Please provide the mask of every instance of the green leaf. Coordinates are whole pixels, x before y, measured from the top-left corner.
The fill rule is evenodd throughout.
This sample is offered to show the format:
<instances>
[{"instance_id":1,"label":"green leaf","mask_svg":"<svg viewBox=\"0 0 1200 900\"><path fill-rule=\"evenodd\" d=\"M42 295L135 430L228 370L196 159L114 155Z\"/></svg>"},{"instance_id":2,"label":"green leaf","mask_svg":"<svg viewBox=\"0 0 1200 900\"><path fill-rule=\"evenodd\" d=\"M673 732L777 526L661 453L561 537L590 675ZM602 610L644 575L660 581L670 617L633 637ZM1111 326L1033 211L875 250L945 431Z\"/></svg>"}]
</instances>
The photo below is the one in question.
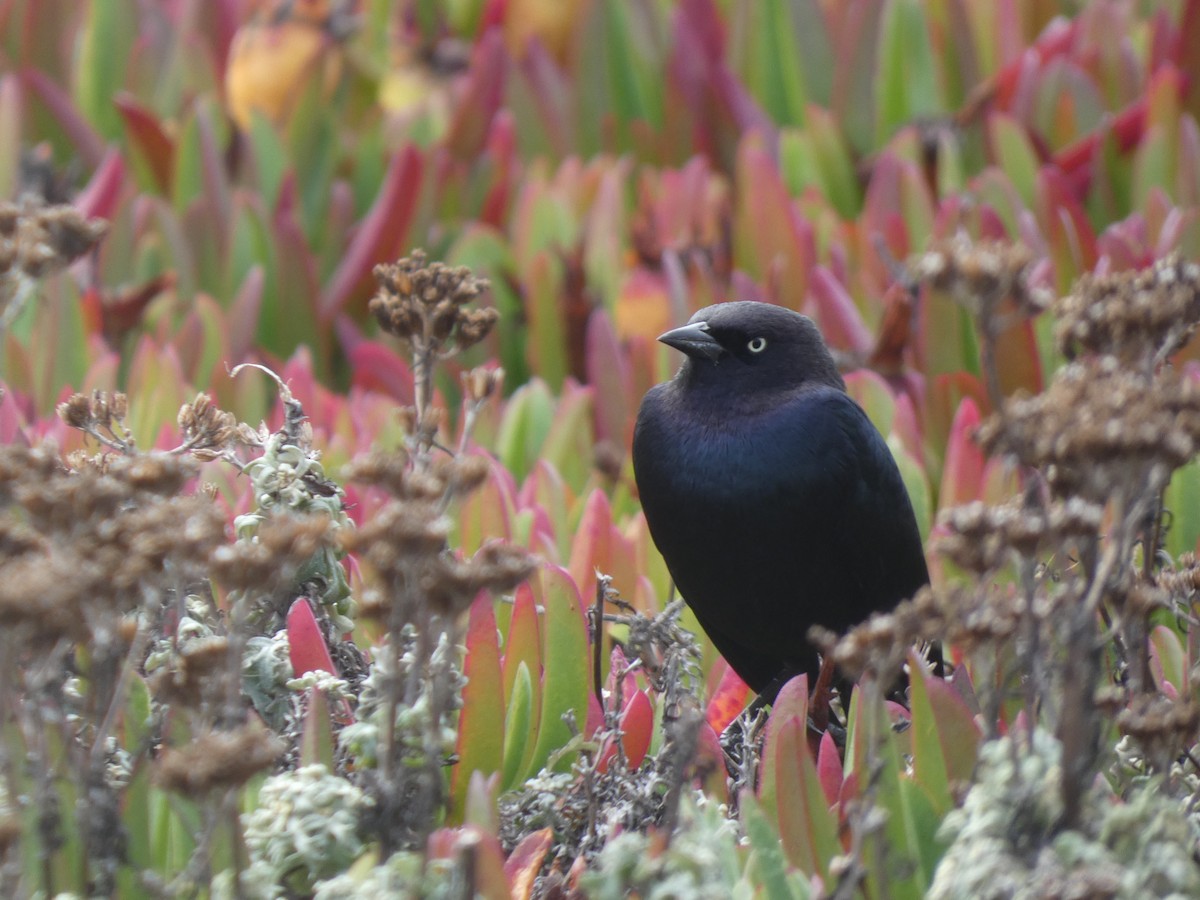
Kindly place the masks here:
<instances>
[{"instance_id":1,"label":"green leaf","mask_svg":"<svg viewBox=\"0 0 1200 900\"><path fill-rule=\"evenodd\" d=\"M88 4L82 31L78 62L75 67L74 97L80 109L95 128L110 141L118 140L122 130L121 119L112 101L122 88L126 70L142 16L136 4L128 0L93 0Z\"/></svg>"},{"instance_id":2,"label":"green leaf","mask_svg":"<svg viewBox=\"0 0 1200 900\"><path fill-rule=\"evenodd\" d=\"M256 109L252 113L251 125L247 135L256 175L259 193L266 209L274 209L278 201L280 188L288 167L287 151L276 129L260 110Z\"/></svg>"},{"instance_id":3,"label":"green leaf","mask_svg":"<svg viewBox=\"0 0 1200 900\"><path fill-rule=\"evenodd\" d=\"M1196 552L1200 536L1200 460L1194 460L1174 472L1164 496L1164 507L1170 514L1170 527L1166 534L1166 549L1176 560L1184 552Z\"/></svg>"},{"instance_id":4,"label":"green leaf","mask_svg":"<svg viewBox=\"0 0 1200 900\"><path fill-rule=\"evenodd\" d=\"M861 210L862 198L862 189L853 157L840 129L837 119L827 110L813 106L809 111L806 132L811 147L823 194L830 201L841 216L848 219L853 217Z\"/></svg>"},{"instance_id":5,"label":"green leaf","mask_svg":"<svg viewBox=\"0 0 1200 900\"><path fill-rule=\"evenodd\" d=\"M861 786L873 781L873 800L886 815L886 823L882 829L867 836L863 858L881 863L883 867L869 866L868 883L871 894L880 893L895 898L920 900L929 884L933 869L933 833L937 827L937 816L929 813L929 803L904 777L900 754L884 704L877 691L856 690L852 700L846 754L851 770Z\"/></svg>"},{"instance_id":6,"label":"green leaf","mask_svg":"<svg viewBox=\"0 0 1200 900\"><path fill-rule=\"evenodd\" d=\"M924 467L910 455L908 451L896 436L891 435L887 442L895 460L908 494L923 542L927 540L931 531L933 518L933 502L931 485Z\"/></svg>"},{"instance_id":7,"label":"green leaf","mask_svg":"<svg viewBox=\"0 0 1200 900\"><path fill-rule=\"evenodd\" d=\"M138 446L143 449L154 448L159 437L165 430L174 431L180 407L190 399L177 356L171 348L159 348L148 336L137 345L128 380L129 411L128 420Z\"/></svg>"},{"instance_id":8,"label":"green leaf","mask_svg":"<svg viewBox=\"0 0 1200 900\"><path fill-rule=\"evenodd\" d=\"M495 445L495 453L517 482L523 482L538 455L554 420L554 400L547 385L537 377L516 390L507 403Z\"/></svg>"},{"instance_id":9,"label":"green leaf","mask_svg":"<svg viewBox=\"0 0 1200 900\"><path fill-rule=\"evenodd\" d=\"M515 668L516 673L509 695L509 705L505 708L504 749L504 767L500 776L500 791L510 791L530 776L529 764L533 762L533 753L538 740L538 732L534 731L535 721L533 678L529 677L529 667L522 659Z\"/></svg>"},{"instance_id":10,"label":"green leaf","mask_svg":"<svg viewBox=\"0 0 1200 900\"><path fill-rule=\"evenodd\" d=\"M491 598L484 594L472 604L465 640L466 650L463 672L467 680L462 695L456 750L459 761L452 773L448 817L451 824L461 823L467 800L467 789L474 772L488 776L503 769L506 738L504 693L495 617Z\"/></svg>"},{"instance_id":11,"label":"green leaf","mask_svg":"<svg viewBox=\"0 0 1200 900\"><path fill-rule=\"evenodd\" d=\"M741 819L752 850L752 855L747 867L752 874L752 883L762 891L761 895L769 900L797 900L805 895L794 892L787 877L786 859L782 850L780 836L772 827L768 818L750 791L744 791L741 796Z\"/></svg>"},{"instance_id":12,"label":"green leaf","mask_svg":"<svg viewBox=\"0 0 1200 900\"><path fill-rule=\"evenodd\" d=\"M530 730L534 724L533 705L533 685L528 666L522 659L514 669L515 674L506 709L502 770L500 787L502 791L507 791L519 785L529 774L529 767L537 740L537 733Z\"/></svg>"},{"instance_id":13,"label":"green leaf","mask_svg":"<svg viewBox=\"0 0 1200 900\"><path fill-rule=\"evenodd\" d=\"M776 797L776 814L779 825L780 840L789 861L806 873L828 878L830 861L841 852L836 820L829 810L816 768L807 745L807 723L790 716L780 729L775 745Z\"/></svg>"},{"instance_id":14,"label":"green leaf","mask_svg":"<svg viewBox=\"0 0 1200 900\"><path fill-rule=\"evenodd\" d=\"M995 112L988 118L988 132L993 152L999 165L1019 194L1026 207L1032 209L1036 207L1039 187L1038 180L1039 162L1035 151L1026 133L1024 126L1013 117L1001 112Z\"/></svg>"},{"instance_id":15,"label":"green leaf","mask_svg":"<svg viewBox=\"0 0 1200 900\"><path fill-rule=\"evenodd\" d=\"M971 711L952 686L943 680L933 676L927 665L911 653L908 661L910 672L911 734L914 778L925 790L936 813L944 816L954 805L954 784L969 782L974 766L981 735Z\"/></svg>"},{"instance_id":16,"label":"green leaf","mask_svg":"<svg viewBox=\"0 0 1200 900\"><path fill-rule=\"evenodd\" d=\"M552 390L560 391L568 373L566 324L560 300L564 289L563 264L548 251L542 251L535 256L526 274L528 331L527 354L530 368L546 381Z\"/></svg>"},{"instance_id":17,"label":"green leaf","mask_svg":"<svg viewBox=\"0 0 1200 900\"><path fill-rule=\"evenodd\" d=\"M523 662L529 671L540 679L542 660L541 626L535 597L531 586L527 581L516 589L511 615L508 621L502 665L503 682L506 701L510 703L519 665Z\"/></svg>"},{"instance_id":18,"label":"green leaf","mask_svg":"<svg viewBox=\"0 0 1200 900\"><path fill-rule=\"evenodd\" d=\"M876 141L881 147L903 126L918 118L933 116L944 112L944 103L936 69L938 55L933 52L923 0L889 0L884 11L880 34L881 48L875 80L876 118Z\"/></svg>"},{"instance_id":19,"label":"green leaf","mask_svg":"<svg viewBox=\"0 0 1200 900\"><path fill-rule=\"evenodd\" d=\"M129 857L128 864L122 867L118 875L120 896L136 896L136 889L142 887L141 876L144 871L154 871L154 862L151 856L151 815L152 791L149 765L144 757L139 763L124 791L121 809L121 822L125 832Z\"/></svg>"},{"instance_id":20,"label":"green leaf","mask_svg":"<svg viewBox=\"0 0 1200 900\"><path fill-rule=\"evenodd\" d=\"M564 389L556 410L553 421L540 450L540 456L553 466L561 475L568 485L578 493L583 492L592 473L592 457L595 443L593 429L592 401L590 393L587 389L568 384Z\"/></svg>"},{"instance_id":21,"label":"green leaf","mask_svg":"<svg viewBox=\"0 0 1200 900\"><path fill-rule=\"evenodd\" d=\"M136 674L131 674L128 680L124 714L121 721L122 733L122 748L135 755L147 748L153 724L151 720L152 710L149 690L144 679Z\"/></svg>"},{"instance_id":22,"label":"green leaf","mask_svg":"<svg viewBox=\"0 0 1200 900\"><path fill-rule=\"evenodd\" d=\"M461 501L457 523L457 536L453 540L453 546L459 547L465 555L472 555L489 540L512 540L513 501L508 492L501 487L501 475L493 471L480 487Z\"/></svg>"},{"instance_id":23,"label":"green leaf","mask_svg":"<svg viewBox=\"0 0 1200 900\"><path fill-rule=\"evenodd\" d=\"M194 298L194 307L187 320L187 325L196 324L196 330L188 329L184 334L199 334L199 340L194 343L180 348L185 355L185 373L191 384L197 390L207 389L213 376L222 371L222 366L233 358L230 345L231 329L222 309L210 295L200 294Z\"/></svg>"},{"instance_id":24,"label":"green leaf","mask_svg":"<svg viewBox=\"0 0 1200 900\"><path fill-rule=\"evenodd\" d=\"M513 386L525 384L531 378L526 358L527 332L523 322L524 312L518 287L511 278L505 277L514 267L513 253L499 232L475 222L467 225L459 238L447 253L447 263L466 266L478 274L485 275L491 280L490 299L501 316L495 330L499 340L499 360L506 373L506 383Z\"/></svg>"},{"instance_id":25,"label":"green leaf","mask_svg":"<svg viewBox=\"0 0 1200 900\"><path fill-rule=\"evenodd\" d=\"M734 34L744 38L736 50L740 72L747 87L775 122L781 124L804 124L807 99L805 72L802 65L803 55L798 48L790 0L760 0L754 3L738 4L732 12L734 17Z\"/></svg>"},{"instance_id":26,"label":"green leaf","mask_svg":"<svg viewBox=\"0 0 1200 900\"><path fill-rule=\"evenodd\" d=\"M1187 665L1183 646L1179 636L1167 626L1159 625L1153 628L1150 635L1152 669L1157 668L1156 676L1163 682L1170 685L1179 694L1186 694L1187 673Z\"/></svg>"},{"instance_id":27,"label":"green leaf","mask_svg":"<svg viewBox=\"0 0 1200 900\"><path fill-rule=\"evenodd\" d=\"M740 145L737 162L737 179L740 186L734 224L734 253L736 265L764 283L770 281L778 295L779 304L797 310L804 307L816 253L813 227L796 209L772 155L757 136L752 135Z\"/></svg>"},{"instance_id":28,"label":"green leaf","mask_svg":"<svg viewBox=\"0 0 1200 900\"><path fill-rule=\"evenodd\" d=\"M582 602L577 588L566 571L554 566L544 566L539 573L542 605L544 610L542 692L543 696L538 737L530 769L535 772L544 766L552 753L561 749L571 740L572 732L562 717L567 713L573 714L576 728L581 733L587 720L588 694L591 686L589 645ZM564 754L555 767L558 771L568 771L573 760L573 754Z\"/></svg>"}]
</instances>

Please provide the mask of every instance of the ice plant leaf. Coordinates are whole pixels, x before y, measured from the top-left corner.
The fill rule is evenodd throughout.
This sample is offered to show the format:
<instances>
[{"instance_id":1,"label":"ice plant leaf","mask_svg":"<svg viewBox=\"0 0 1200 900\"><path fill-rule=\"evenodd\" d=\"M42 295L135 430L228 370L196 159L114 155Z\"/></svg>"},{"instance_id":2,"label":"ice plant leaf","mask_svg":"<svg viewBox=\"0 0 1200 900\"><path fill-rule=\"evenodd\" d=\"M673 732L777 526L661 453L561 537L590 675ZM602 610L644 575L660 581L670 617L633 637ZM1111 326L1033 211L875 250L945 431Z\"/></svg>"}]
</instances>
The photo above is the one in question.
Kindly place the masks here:
<instances>
[{"instance_id":1,"label":"ice plant leaf","mask_svg":"<svg viewBox=\"0 0 1200 900\"><path fill-rule=\"evenodd\" d=\"M75 98L81 111L107 140L114 141L119 138L121 127L119 117L111 99L118 94L123 83L138 29L129 25L137 20L137 6L123 0L113 0L105 3L90 5L80 35L80 59L75 82Z\"/></svg>"},{"instance_id":2,"label":"ice plant leaf","mask_svg":"<svg viewBox=\"0 0 1200 900\"><path fill-rule=\"evenodd\" d=\"M159 194L167 195L170 189L175 150L174 143L168 135L157 118L131 95L122 92L113 101L122 118L126 132L144 167L150 184Z\"/></svg>"},{"instance_id":3,"label":"ice plant leaf","mask_svg":"<svg viewBox=\"0 0 1200 900\"><path fill-rule=\"evenodd\" d=\"M586 360L589 380L595 389L594 398L595 433L598 440L607 440L617 447L625 447L630 437L631 413L636 407L636 400L632 395L631 378L628 361L623 355L611 321L606 311L597 310L589 317L586 335Z\"/></svg>"},{"instance_id":4,"label":"ice plant leaf","mask_svg":"<svg viewBox=\"0 0 1200 900\"><path fill-rule=\"evenodd\" d=\"M977 499L981 490L985 456L973 439L973 434L980 421L980 413L974 401L966 396L960 404L951 426L939 494L939 506L944 509Z\"/></svg>"},{"instance_id":5,"label":"ice plant leaf","mask_svg":"<svg viewBox=\"0 0 1200 900\"><path fill-rule=\"evenodd\" d=\"M874 341L848 291L826 267L817 264L812 271L812 293L816 306L816 315L823 334L830 346L864 355L871 351Z\"/></svg>"},{"instance_id":6,"label":"ice plant leaf","mask_svg":"<svg viewBox=\"0 0 1200 900\"><path fill-rule=\"evenodd\" d=\"M511 702L518 669L523 662L529 675L540 683L542 667L542 655L541 624L532 588L528 583L522 583L515 592L513 607L509 621L502 664L503 682L506 702Z\"/></svg>"},{"instance_id":7,"label":"ice plant leaf","mask_svg":"<svg viewBox=\"0 0 1200 900\"><path fill-rule=\"evenodd\" d=\"M75 200L74 204L86 217L111 218L115 211L119 200L121 190L124 186L127 169L122 155L114 148L105 155L93 174L91 179Z\"/></svg>"},{"instance_id":8,"label":"ice plant leaf","mask_svg":"<svg viewBox=\"0 0 1200 900\"><path fill-rule=\"evenodd\" d=\"M929 856L930 845L923 835L934 830L928 819L929 800L905 775L885 703L879 699L878 692L855 690L850 710L847 744L847 770L856 777L859 791L871 780L874 802L887 814L884 827L866 838L867 853L886 852L890 859L910 873L907 877L893 878L888 871L874 869L867 880L873 891L882 889L881 879L888 879L889 896L916 899L922 896L931 876L934 859Z\"/></svg>"},{"instance_id":9,"label":"ice plant leaf","mask_svg":"<svg viewBox=\"0 0 1200 900\"><path fill-rule=\"evenodd\" d=\"M1178 635L1165 625L1157 625L1150 633L1150 662L1152 674L1160 690L1169 695L1179 696L1182 686L1186 684L1186 663L1184 649Z\"/></svg>"},{"instance_id":10,"label":"ice plant leaf","mask_svg":"<svg viewBox=\"0 0 1200 900\"><path fill-rule=\"evenodd\" d=\"M527 834L520 840L504 864L504 870L508 878L514 900L528 900L533 896L536 880L553 841L553 829L547 827Z\"/></svg>"},{"instance_id":11,"label":"ice plant leaf","mask_svg":"<svg viewBox=\"0 0 1200 900\"><path fill-rule=\"evenodd\" d=\"M831 734L827 730L821 735L816 766L819 780L827 802L831 807L839 800L844 780L844 772L843 765L838 748Z\"/></svg>"},{"instance_id":12,"label":"ice plant leaf","mask_svg":"<svg viewBox=\"0 0 1200 900\"><path fill-rule=\"evenodd\" d=\"M763 770L758 789L758 796L768 809L772 809L778 803L777 790L777 767L778 753L775 747L784 725L792 719L806 725L808 716L808 675L802 674L785 683L777 696L766 725L763 743Z\"/></svg>"},{"instance_id":13,"label":"ice plant leaf","mask_svg":"<svg viewBox=\"0 0 1200 900\"><path fill-rule=\"evenodd\" d=\"M527 664L522 660L515 668L515 678L509 691L506 707L501 790L509 790L524 780L528 772L528 768L537 739L536 703L540 705L540 685L536 694Z\"/></svg>"},{"instance_id":14,"label":"ice plant leaf","mask_svg":"<svg viewBox=\"0 0 1200 900\"><path fill-rule=\"evenodd\" d=\"M826 790L809 753L806 722L790 716L780 728L773 745L776 784L775 811L782 845L789 861L806 873L827 876L829 863L840 851L837 835L837 822L829 810Z\"/></svg>"},{"instance_id":15,"label":"ice plant leaf","mask_svg":"<svg viewBox=\"0 0 1200 900\"><path fill-rule=\"evenodd\" d=\"M588 695L591 690L590 659L587 633L579 591L568 573L559 567L545 566L539 572L541 598L544 608L542 698L538 739L533 755L531 770L536 772L544 765L552 753L564 747L572 737L572 730L563 719L564 714L573 714L576 730L582 732L587 720ZM573 759L573 755L565 755L559 760L556 768L566 771Z\"/></svg>"},{"instance_id":16,"label":"ice plant leaf","mask_svg":"<svg viewBox=\"0 0 1200 900\"><path fill-rule=\"evenodd\" d=\"M716 688L713 692L706 709L706 721L715 732L720 733L737 717L745 707L751 696L751 690L732 668L722 660L719 664L722 668L721 676Z\"/></svg>"},{"instance_id":17,"label":"ice plant leaf","mask_svg":"<svg viewBox=\"0 0 1200 900\"><path fill-rule=\"evenodd\" d=\"M741 804L741 817L743 826L752 851L752 857L747 867L752 874L752 883L761 886L763 896L769 900L794 900L795 896L787 881L787 860L781 846L780 836L772 825L766 812L750 791L743 793Z\"/></svg>"},{"instance_id":18,"label":"ice plant leaf","mask_svg":"<svg viewBox=\"0 0 1200 900\"><path fill-rule=\"evenodd\" d=\"M393 157L384 181L369 212L360 225L333 275L323 290L319 303L320 321L330 322L357 291L367 292L373 266L396 257L400 249L406 246L407 235L420 195L420 185L424 169L424 161L418 150L410 145Z\"/></svg>"},{"instance_id":19,"label":"ice plant leaf","mask_svg":"<svg viewBox=\"0 0 1200 900\"><path fill-rule=\"evenodd\" d=\"M454 105L455 111L445 137L445 145L457 157L464 160L472 160L480 156L495 116L502 104L507 62L501 36L497 31L488 31L475 46L467 80Z\"/></svg>"},{"instance_id":20,"label":"ice plant leaf","mask_svg":"<svg viewBox=\"0 0 1200 900\"><path fill-rule=\"evenodd\" d=\"M451 774L449 821L454 824L461 822L466 800L466 791L471 774L478 771L487 775L500 771L504 763L505 721L504 695L495 617L490 597L482 594L471 606L465 639L466 649L463 672L468 680L463 690L456 746L458 761Z\"/></svg>"},{"instance_id":21,"label":"ice plant leaf","mask_svg":"<svg viewBox=\"0 0 1200 900\"><path fill-rule=\"evenodd\" d=\"M622 733L621 742L629 770L634 772L639 768L649 749L654 725L654 707L644 690L637 690L629 698L619 719L619 726ZM601 750L596 769L602 774L607 772L612 759L616 753L616 745L610 742Z\"/></svg>"},{"instance_id":22,"label":"ice plant leaf","mask_svg":"<svg viewBox=\"0 0 1200 900\"><path fill-rule=\"evenodd\" d=\"M336 676L340 673L333 661L326 643L308 600L299 597L290 607L287 617L287 626L289 655L296 678L310 671L322 670ZM338 722L344 724L353 720L347 701L342 700L334 705L333 713Z\"/></svg>"},{"instance_id":23,"label":"ice plant leaf","mask_svg":"<svg viewBox=\"0 0 1200 900\"><path fill-rule=\"evenodd\" d=\"M458 521L458 537L457 544L465 555L472 555L489 540L512 540L513 499L504 488L501 472L494 469L480 487L460 502Z\"/></svg>"},{"instance_id":24,"label":"ice plant leaf","mask_svg":"<svg viewBox=\"0 0 1200 900\"><path fill-rule=\"evenodd\" d=\"M936 812L942 816L954 806L953 783L966 783L970 779L981 737L978 726L966 705L954 689L941 679L934 677L924 662L910 653L909 669L912 674L910 685L912 753L915 780L925 789Z\"/></svg>"},{"instance_id":25,"label":"ice plant leaf","mask_svg":"<svg viewBox=\"0 0 1200 900\"><path fill-rule=\"evenodd\" d=\"M332 674L337 673L324 638L308 601L304 598L299 598L292 603L287 616L287 623L289 654L295 676L299 676L311 671L323 670Z\"/></svg>"}]
</instances>

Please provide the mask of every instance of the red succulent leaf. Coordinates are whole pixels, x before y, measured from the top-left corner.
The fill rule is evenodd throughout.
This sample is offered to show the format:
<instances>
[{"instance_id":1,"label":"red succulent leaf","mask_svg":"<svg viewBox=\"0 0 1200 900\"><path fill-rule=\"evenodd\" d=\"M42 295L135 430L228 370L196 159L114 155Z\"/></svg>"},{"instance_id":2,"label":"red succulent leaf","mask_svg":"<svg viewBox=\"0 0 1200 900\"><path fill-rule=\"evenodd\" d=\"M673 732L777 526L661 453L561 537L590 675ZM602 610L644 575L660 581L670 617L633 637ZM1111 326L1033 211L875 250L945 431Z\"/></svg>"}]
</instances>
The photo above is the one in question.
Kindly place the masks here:
<instances>
[{"instance_id":1,"label":"red succulent leaf","mask_svg":"<svg viewBox=\"0 0 1200 900\"><path fill-rule=\"evenodd\" d=\"M126 166L118 150L112 149L104 156L89 182L75 199L74 204L83 214L89 217L108 219L114 214L126 176Z\"/></svg>"},{"instance_id":2,"label":"red succulent leaf","mask_svg":"<svg viewBox=\"0 0 1200 900\"><path fill-rule=\"evenodd\" d=\"M818 775L827 803L831 806L838 801L843 781L843 764L836 744L829 732L825 731L821 736L816 765Z\"/></svg>"},{"instance_id":3,"label":"red succulent leaf","mask_svg":"<svg viewBox=\"0 0 1200 900\"><path fill-rule=\"evenodd\" d=\"M706 711L706 721L715 732L720 733L740 714L745 707L752 692L749 687L734 670L722 661L721 665L725 666L719 682L709 701Z\"/></svg>"},{"instance_id":4,"label":"red succulent leaf","mask_svg":"<svg viewBox=\"0 0 1200 900\"><path fill-rule=\"evenodd\" d=\"M130 94L122 93L112 100L124 121L129 137L145 162L157 188L163 194L168 193L171 187L175 160L175 143L168 135L157 118Z\"/></svg>"},{"instance_id":5,"label":"red succulent leaf","mask_svg":"<svg viewBox=\"0 0 1200 900\"><path fill-rule=\"evenodd\" d=\"M518 843L504 864L504 871L509 881L513 900L527 900L532 897L536 881L553 841L553 830L547 827L528 834Z\"/></svg>"},{"instance_id":6,"label":"red succulent leaf","mask_svg":"<svg viewBox=\"0 0 1200 900\"><path fill-rule=\"evenodd\" d=\"M421 195L420 185L424 169L424 160L416 148L410 146L394 156L382 186L371 209L362 222L346 250L337 269L322 293L319 305L320 318L326 322L331 321L357 291L367 292L372 269L376 264L390 261L407 246L409 228Z\"/></svg>"},{"instance_id":7,"label":"red succulent leaf","mask_svg":"<svg viewBox=\"0 0 1200 900\"><path fill-rule=\"evenodd\" d=\"M335 665L308 600L303 597L293 602L287 616L287 629L290 659L295 677L313 671L322 670L336 676L339 671ZM353 720L348 704L344 701L334 705L334 718L341 724L347 724Z\"/></svg>"},{"instance_id":8,"label":"red succulent leaf","mask_svg":"<svg viewBox=\"0 0 1200 900\"><path fill-rule=\"evenodd\" d=\"M641 764L645 757L650 745L654 721L654 708L646 692L641 690L636 690L626 703L620 718L621 742L630 771L636 770ZM596 769L602 774L607 772L609 764L616 751L615 743L610 740L602 750Z\"/></svg>"}]
</instances>

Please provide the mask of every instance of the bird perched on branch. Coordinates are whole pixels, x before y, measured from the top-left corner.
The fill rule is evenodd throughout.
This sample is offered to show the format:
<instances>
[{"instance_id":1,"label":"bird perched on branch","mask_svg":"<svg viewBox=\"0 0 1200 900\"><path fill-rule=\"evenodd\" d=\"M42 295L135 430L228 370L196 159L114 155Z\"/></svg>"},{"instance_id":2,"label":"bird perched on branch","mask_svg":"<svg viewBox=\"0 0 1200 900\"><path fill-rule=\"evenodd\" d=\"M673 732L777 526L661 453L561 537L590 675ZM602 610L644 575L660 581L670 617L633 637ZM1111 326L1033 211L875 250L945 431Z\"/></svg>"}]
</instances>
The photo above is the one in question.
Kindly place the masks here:
<instances>
[{"instance_id":1,"label":"bird perched on branch","mask_svg":"<svg viewBox=\"0 0 1200 900\"><path fill-rule=\"evenodd\" d=\"M800 672L815 677L819 656L805 635L813 624L840 632L912 595L929 580L918 527L900 472L880 433L850 395L814 322L798 313L763 302L731 302L702 309L685 325L658 338L687 356L674 379L650 389L640 407L633 442L634 473L650 532L680 592L719 651L762 701L770 702L786 680Z\"/></svg>"}]
</instances>

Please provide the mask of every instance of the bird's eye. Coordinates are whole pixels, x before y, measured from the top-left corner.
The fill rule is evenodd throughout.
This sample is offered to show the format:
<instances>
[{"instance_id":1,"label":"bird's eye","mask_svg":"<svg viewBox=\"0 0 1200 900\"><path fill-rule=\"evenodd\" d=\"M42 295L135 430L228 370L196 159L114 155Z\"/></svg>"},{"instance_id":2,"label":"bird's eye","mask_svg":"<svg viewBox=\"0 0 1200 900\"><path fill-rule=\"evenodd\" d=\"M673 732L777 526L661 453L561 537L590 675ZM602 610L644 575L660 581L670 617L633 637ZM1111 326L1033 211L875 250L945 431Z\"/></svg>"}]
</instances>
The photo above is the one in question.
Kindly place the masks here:
<instances>
[{"instance_id":1,"label":"bird's eye","mask_svg":"<svg viewBox=\"0 0 1200 900\"><path fill-rule=\"evenodd\" d=\"M755 337L748 342L747 347L753 353L760 353L766 349L767 343L766 339L762 337Z\"/></svg>"}]
</instances>

